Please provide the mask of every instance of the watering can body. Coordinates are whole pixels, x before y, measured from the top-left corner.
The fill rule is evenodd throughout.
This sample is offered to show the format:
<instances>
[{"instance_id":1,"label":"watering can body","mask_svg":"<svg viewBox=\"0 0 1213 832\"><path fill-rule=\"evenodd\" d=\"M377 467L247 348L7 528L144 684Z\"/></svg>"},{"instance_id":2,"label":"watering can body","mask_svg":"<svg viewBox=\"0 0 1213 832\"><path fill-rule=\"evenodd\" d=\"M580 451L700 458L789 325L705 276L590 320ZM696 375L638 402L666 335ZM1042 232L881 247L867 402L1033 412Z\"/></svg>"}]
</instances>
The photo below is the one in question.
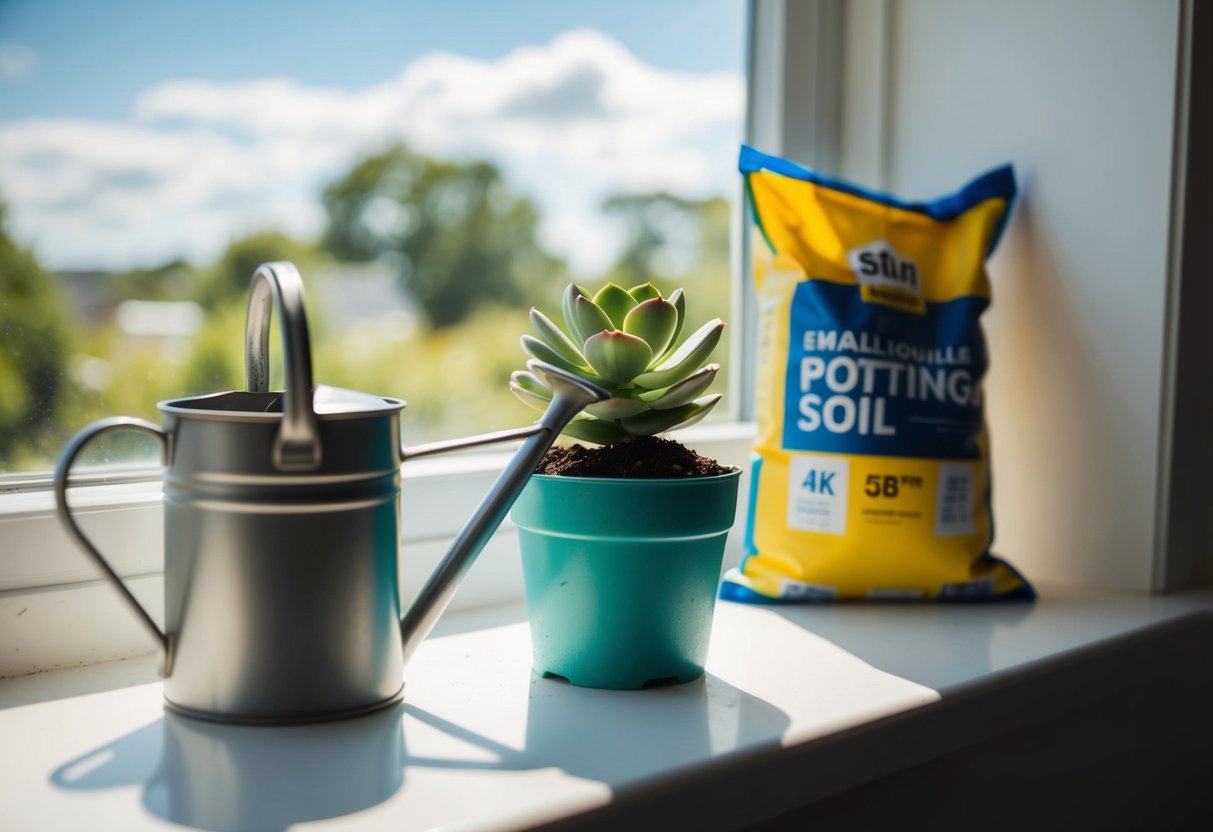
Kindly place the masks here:
<instances>
[{"instance_id":1,"label":"watering can body","mask_svg":"<svg viewBox=\"0 0 1213 832\"><path fill-rule=\"evenodd\" d=\"M249 389L160 403L164 426L126 417L104 420L82 430L61 454L54 478L60 518L162 646L165 704L183 714L230 722L293 723L351 716L390 705L402 696L404 663L441 613L487 539L506 514L541 456L573 414L607 393L550 367L559 390L543 419L532 427L407 449L401 446L399 420L404 401L312 384L301 281L290 263L264 265L254 276L246 338ZM158 437L164 449L165 619L162 631L75 522L65 496L72 464L85 445L104 432L135 429ZM400 553L400 466L408 458L508 439L524 442L403 619L398 584ZM281 313L288 389L280 394L266 390L270 302Z\"/></svg>"},{"instance_id":2,"label":"watering can body","mask_svg":"<svg viewBox=\"0 0 1213 832\"><path fill-rule=\"evenodd\" d=\"M399 697L402 685L401 605L398 588L400 464L398 420L395 410L360 417L316 420L324 461L314 472L277 472L270 451L278 424L271 413L258 420L169 403L161 405L170 455L164 477L166 632L171 640L164 692L169 704L180 712L294 722L311 714L350 714L387 704Z\"/></svg>"}]
</instances>

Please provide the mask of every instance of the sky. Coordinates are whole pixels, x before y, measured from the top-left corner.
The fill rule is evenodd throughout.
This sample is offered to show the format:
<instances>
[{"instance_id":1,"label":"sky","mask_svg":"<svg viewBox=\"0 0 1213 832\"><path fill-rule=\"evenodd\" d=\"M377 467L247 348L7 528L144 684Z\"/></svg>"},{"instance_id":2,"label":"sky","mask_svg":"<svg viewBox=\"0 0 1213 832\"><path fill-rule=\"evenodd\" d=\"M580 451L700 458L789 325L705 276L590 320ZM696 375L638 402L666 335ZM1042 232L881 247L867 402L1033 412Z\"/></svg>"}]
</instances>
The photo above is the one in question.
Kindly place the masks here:
<instances>
[{"instance_id":1,"label":"sky","mask_svg":"<svg viewBox=\"0 0 1213 832\"><path fill-rule=\"evenodd\" d=\"M517 189L537 199L544 213L540 240L582 275L606 269L619 247L622 230L606 224L597 207L610 193L667 190L688 197L734 194L744 108L745 0L445 0L346 0L342 3L157 0L0 0L0 197L8 206L7 229L51 268L68 270L148 268L178 257L209 263L233 239L271 227L308 239L323 232L324 216L317 196L359 158L401 141L433 157L494 160Z\"/></svg>"}]
</instances>

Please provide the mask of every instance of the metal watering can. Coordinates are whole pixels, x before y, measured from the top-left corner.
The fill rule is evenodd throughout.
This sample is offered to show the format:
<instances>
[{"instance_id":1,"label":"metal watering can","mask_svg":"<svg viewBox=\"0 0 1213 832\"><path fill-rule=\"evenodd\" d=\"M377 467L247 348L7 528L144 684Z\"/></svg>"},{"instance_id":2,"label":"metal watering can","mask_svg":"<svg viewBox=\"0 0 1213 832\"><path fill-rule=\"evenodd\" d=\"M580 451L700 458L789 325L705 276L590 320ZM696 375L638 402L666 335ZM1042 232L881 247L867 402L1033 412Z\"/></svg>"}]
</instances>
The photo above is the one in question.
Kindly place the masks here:
<instances>
[{"instance_id":1,"label":"metal watering can","mask_svg":"<svg viewBox=\"0 0 1213 832\"><path fill-rule=\"evenodd\" d=\"M179 713L228 722L285 723L332 719L372 711L400 700L403 690L403 665L439 618L473 562L521 492L535 466L565 425L587 405L607 398L609 393L555 367L539 365L556 395L542 418L534 426L407 448L401 445L398 415L405 401L323 386L314 387L302 279L291 262L261 265L251 283L245 342L247 389L160 402L165 427L138 418L118 417L95 422L75 436L60 455L53 479L59 518L162 647L165 703ZM71 466L88 441L115 429L132 429L154 435L163 444L165 533L165 628L162 632L80 528L67 505L66 492ZM404 617L398 592L400 466L404 461L447 451L518 439L525 440L453 543ZM276 308L285 347L286 391L268 392L268 325Z\"/></svg>"}]
</instances>

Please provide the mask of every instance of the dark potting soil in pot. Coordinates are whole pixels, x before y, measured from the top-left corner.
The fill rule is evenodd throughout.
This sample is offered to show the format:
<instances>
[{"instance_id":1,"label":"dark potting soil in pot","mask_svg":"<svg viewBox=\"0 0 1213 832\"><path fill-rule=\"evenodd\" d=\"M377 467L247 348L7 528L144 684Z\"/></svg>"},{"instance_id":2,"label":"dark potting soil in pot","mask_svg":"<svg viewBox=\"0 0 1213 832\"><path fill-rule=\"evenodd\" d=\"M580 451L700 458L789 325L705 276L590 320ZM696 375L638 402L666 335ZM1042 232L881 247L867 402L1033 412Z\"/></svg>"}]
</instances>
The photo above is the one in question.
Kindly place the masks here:
<instances>
[{"instance_id":1,"label":"dark potting soil in pot","mask_svg":"<svg viewBox=\"0 0 1213 832\"><path fill-rule=\"evenodd\" d=\"M535 470L536 473L554 475L611 478L664 479L716 476L732 472L733 468L722 466L714 460L703 457L675 441L656 437L640 437L632 441L590 448L577 444L565 447L555 446L549 449Z\"/></svg>"}]
</instances>

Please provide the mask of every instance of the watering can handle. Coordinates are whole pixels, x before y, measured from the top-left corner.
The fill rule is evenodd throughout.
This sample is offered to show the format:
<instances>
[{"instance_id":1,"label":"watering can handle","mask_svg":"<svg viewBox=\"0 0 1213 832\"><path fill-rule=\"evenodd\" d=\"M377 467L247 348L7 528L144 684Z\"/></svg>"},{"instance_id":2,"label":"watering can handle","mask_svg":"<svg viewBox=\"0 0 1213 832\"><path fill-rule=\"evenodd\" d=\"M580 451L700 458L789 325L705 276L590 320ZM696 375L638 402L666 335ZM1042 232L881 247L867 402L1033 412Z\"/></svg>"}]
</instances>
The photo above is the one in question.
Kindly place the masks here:
<instances>
[{"instance_id":1,"label":"watering can handle","mask_svg":"<svg viewBox=\"0 0 1213 832\"><path fill-rule=\"evenodd\" d=\"M166 677L171 673L172 659L172 642L150 616L99 550L85 534L73 515L67 501L67 490L72 464L88 443L101 434L118 429L131 429L151 435L160 440L163 456L168 457L168 437L160 427L148 421L132 417L113 417L98 421L84 428L72 438L59 457L54 473L54 490L57 513L64 527L100 568L105 579L117 589L122 599L135 613L139 621L161 647L160 674Z\"/></svg>"},{"instance_id":2,"label":"watering can handle","mask_svg":"<svg viewBox=\"0 0 1213 832\"><path fill-rule=\"evenodd\" d=\"M265 263L257 269L251 282L245 337L246 386L249 392L267 392L269 387L268 345L272 308L276 306L285 347L284 362L286 382L283 420L274 444L273 461L280 471L313 471L320 465L322 453L316 416L312 403L313 380L309 336L302 279L296 267L287 261Z\"/></svg>"}]
</instances>

